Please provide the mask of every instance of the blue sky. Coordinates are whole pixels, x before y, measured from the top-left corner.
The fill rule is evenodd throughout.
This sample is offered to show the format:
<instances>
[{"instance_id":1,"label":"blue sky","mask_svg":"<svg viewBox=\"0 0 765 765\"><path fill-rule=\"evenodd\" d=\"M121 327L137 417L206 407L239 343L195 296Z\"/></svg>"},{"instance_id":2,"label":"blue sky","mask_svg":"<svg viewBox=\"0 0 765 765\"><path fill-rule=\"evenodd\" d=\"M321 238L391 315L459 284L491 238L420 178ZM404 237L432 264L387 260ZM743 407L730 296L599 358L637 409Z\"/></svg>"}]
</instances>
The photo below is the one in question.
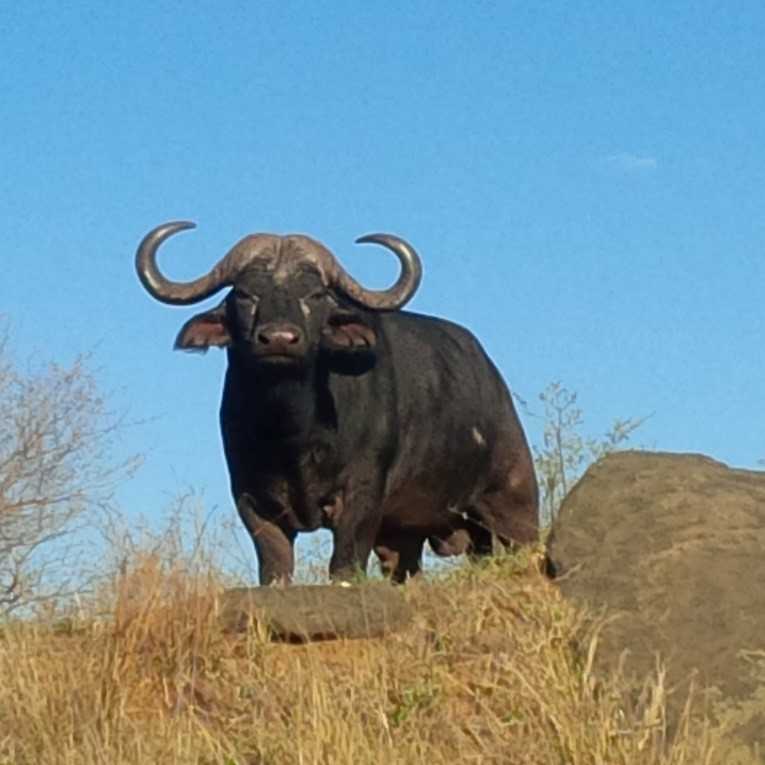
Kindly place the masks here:
<instances>
[{"instance_id":1,"label":"blue sky","mask_svg":"<svg viewBox=\"0 0 765 765\"><path fill-rule=\"evenodd\" d=\"M16 354L66 361L88 350L115 405L143 423L125 432L120 448L146 453L145 466L119 493L126 511L152 513L186 485L203 489L211 505L231 507L216 418L225 356L217 351L199 358L170 350L176 331L194 310L166 307L151 300L134 277L133 257L138 241L155 224L183 217L199 224L163 248L162 267L175 278L198 276L242 236L253 231L304 232L325 242L361 282L381 288L396 277L395 259L376 248L353 246L356 236L381 229L409 239L423 257L426 277L410 308L458 320L478 335L514 390L529 401L554 379L577 391L590 433L599 434L618 416L651 416L635 440L660 449L703 452L734 465L752 467L765 453L762 413L765 379L762 350L765 278L765 5L760 2L473 2L138 2L128 3L4 3L0 11L0 311L11 316ZM539 441L539 422L524 418L531 439Z\"/></svg>"}]
</instances>

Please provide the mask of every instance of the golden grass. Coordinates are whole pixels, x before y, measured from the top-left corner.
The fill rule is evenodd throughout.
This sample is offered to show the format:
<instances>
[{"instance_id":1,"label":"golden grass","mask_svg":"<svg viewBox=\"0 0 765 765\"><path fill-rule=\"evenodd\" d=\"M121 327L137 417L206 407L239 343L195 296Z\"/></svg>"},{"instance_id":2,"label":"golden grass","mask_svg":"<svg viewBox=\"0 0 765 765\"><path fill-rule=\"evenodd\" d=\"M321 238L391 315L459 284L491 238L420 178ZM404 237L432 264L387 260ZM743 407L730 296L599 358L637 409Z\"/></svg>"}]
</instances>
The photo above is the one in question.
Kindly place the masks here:
<instances>
[{"instance_id":1,"label":"golden grass","mask_svg":"<svg viewBox=\"0 0 765 765\"><path fill-rule=\"evenodd\" d=\"M592 666L602 623L574 609L530 565L511 558L408 584L404 591L417 613L412 627L381 640L328 642L297 646L272 643L255 628L245 634L225 634L216 619L218 586L214 578L164 566L155 554L140 557L115 581L97 618L82 616L54 626L25 623L8 624L0 634L0 765L134 763L243 765L268 764L492 763L535 765L617 765L624 764L695 765L717 762L710 727L686 716L670 735L664 720L665 689L660 671L642 690L628 687L618 675L596 678Z\"/></svg>"}]
</instances>

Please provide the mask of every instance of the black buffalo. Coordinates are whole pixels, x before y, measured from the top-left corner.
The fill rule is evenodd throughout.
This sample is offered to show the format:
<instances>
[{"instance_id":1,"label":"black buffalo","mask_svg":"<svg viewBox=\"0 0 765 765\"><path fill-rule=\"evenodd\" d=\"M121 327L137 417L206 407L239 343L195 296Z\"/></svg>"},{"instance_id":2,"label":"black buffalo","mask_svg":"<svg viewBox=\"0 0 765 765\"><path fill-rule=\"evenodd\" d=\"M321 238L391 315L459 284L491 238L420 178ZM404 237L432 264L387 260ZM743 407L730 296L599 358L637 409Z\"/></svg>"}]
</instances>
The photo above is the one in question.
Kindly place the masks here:
<instances>
[{"instance_id":1,"label":"black buffalo","mask_svg":"<svg viewBox=\"0 0 765 765\"><path fill-rule=\"evenodd\" d=\"M328 527L334 536L329 575L337 580L364 569L374 548L386 572L399 582L419 571L424 540L440 555L491 553L493 534L506 546L534 541L538 531L538 494L529 449L507 387L477 340L464 328L444 320L399 310L417 290L422 270L418 255L406 242L392 235L369 235L357 241L381 244L398 256L402 271L394 287L381 291L367 290L357 283L322 244L305 236L251 235L242 240L203 277L188 283L172 282L162 275L156 263L157 249L165 239L194 224L179 221L158 226L144 238L136 254L136 269L148 293L166 304L195 304L225 287L232 288L220 305L187 321L176 338L175 348L201 352L212 346L227 347L228 362L220 414L223 442L235 505L255 544L262 583L290 580L294 566L293 546L297 533Z\"/></svg>"}]
</instances>

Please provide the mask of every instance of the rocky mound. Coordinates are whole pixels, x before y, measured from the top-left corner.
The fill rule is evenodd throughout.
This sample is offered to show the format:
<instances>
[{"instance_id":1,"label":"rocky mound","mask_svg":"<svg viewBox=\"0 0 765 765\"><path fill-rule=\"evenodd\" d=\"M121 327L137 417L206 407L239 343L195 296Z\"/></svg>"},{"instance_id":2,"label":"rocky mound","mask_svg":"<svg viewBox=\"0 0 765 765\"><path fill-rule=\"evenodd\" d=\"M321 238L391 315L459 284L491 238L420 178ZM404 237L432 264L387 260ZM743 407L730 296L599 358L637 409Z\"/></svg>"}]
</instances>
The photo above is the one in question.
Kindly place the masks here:
<instances>
[{"instance_id":1,"label":"rocky mound","mask_svg":"<svg viewBox=\"0 0 765 765\"><path fill-rule=\"evenodd\" d=\"M700 684L714 686L712 713L731 722L733 737L749 744L765 745L765 473L733 469L701 455L637 452L619 452L606 457L591 467L564 501L548 542L548 564L563 594L597 607L606 606L619 616L605 633L600 660L613 664L627 648L626 668L640 676L655 668L657 651L668 665L668 681L678 689L675 695L679 701L692 675Z\"/></svg>"},{"instance_id":2,"label":"rocky mound","mask_svg":"<svg viewBox=\"0 0 765 765\"><path fill-rule=\"evenodd\" d=\"M347 587L339 586L307 586L238 588L227 590L221 598L221 618L225 626L232 631L244 630L252 620L267 629L274 639L292 642L304 642L327 639L380 637L404 627L411 621L411 612L400 591L386 583Z\"/></svg>"}]
</instances>

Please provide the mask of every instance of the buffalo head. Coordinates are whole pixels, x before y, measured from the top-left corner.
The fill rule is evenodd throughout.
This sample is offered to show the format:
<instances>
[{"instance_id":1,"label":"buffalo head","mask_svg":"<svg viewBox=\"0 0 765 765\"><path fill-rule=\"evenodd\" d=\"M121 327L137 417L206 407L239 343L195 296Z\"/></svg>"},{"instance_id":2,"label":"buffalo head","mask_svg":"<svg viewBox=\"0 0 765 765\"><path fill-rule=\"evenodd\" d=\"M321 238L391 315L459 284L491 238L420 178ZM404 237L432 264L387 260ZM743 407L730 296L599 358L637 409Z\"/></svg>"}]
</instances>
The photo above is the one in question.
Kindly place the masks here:
<instances>
[{"instance_id":1,"label":"buffalo head","mask_svg":"<svg viewBox=\"0 0 765 765\"><path fill-rule=\"evenodd\" d=\"M411 246L393 235L377 234L360 237L359 243L377 243L391 250L401 262L401 275L391 288L379 291L365 289L348 274L330 251L317 241L302 235L279 236L267 234L250 235L241 240L205 275L191 282L172 282L161 273L156 262L157 251L162 242L177 232L194 227L192 222L170 222L155 228L140 243L136 256L136 267L140 280L149 293L162 302L179 305L196 303L227 287L233 288L217 307L193 317L184 324L176 339L175 348L202 352L211 346L227 347L247 365L276 368L309 365L321 349L344 354L362 354L371 352L377 340L374 329L366 318L364 309L391 310L400 308L412 297L420 282L422 270L419 258Z\"/></svg>"}]
</instances>

